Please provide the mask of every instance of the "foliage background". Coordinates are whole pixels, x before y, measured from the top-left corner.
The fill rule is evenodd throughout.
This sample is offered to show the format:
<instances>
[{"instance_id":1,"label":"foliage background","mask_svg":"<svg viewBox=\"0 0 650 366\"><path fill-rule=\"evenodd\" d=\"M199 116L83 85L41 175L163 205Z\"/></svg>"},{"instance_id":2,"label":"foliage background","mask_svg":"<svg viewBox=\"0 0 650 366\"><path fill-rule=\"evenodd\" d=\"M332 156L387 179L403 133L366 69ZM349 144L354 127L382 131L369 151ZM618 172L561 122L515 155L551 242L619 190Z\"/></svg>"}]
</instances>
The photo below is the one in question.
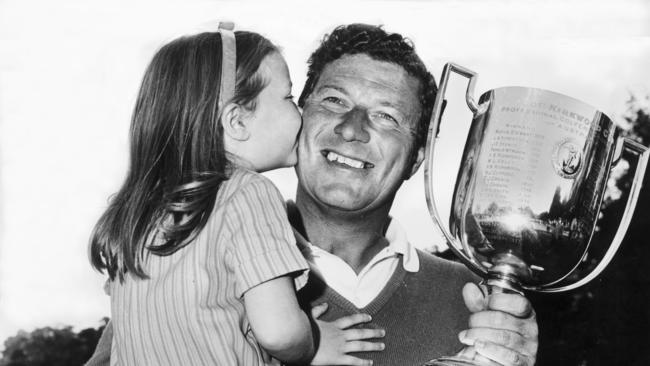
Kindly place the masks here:
<instances>
[{"instance_id":1,"label":"foliage background","mask_svg":"<svg viewBox=\"0 0 650 366\"><path fill-rule=\"evenodd\" d=\"M540 346L538 365L579 365L583 366L614 365L650 365L650 272L647 267L650 256L650 246L648 242L648 230L650 222L650 174L646 172L635 213L621 247L610 264L599 277L584 287L566 293L552 294L529 294L537 312L540 331ZM646 146L650 145L650 111L648 97L632 97L627 104L628 108L625 118L628 129L625 134ZM624 194L617 198L606 201L594 240L610 243L617 227L628 196ZM616 186L623 192L628 192L635 169L627 169L616 181Z\"/></svg>"},{"instance_id":2,"label":"foliage background","mask_svg":"<svg viewBox=\"0 0 650 366\"><path fill-rule=\"evenodd\" d=\"M70 366L83 365L91 356L108 320L106 317L98 328L86 328L77 333L69 326L58 328L49 327L39 328L31 332L19 331L16 335L5 340L0 366Z\"/></svg>"}]
</instances>

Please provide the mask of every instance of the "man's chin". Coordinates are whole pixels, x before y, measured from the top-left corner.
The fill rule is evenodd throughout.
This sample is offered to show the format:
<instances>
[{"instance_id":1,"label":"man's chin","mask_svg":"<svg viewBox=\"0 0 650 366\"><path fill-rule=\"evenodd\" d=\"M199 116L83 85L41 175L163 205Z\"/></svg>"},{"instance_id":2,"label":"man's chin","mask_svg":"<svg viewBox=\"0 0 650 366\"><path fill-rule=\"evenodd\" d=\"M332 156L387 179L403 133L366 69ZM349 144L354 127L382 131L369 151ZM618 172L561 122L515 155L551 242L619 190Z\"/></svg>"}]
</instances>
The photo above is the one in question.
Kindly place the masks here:
<instances>
[{"instance_id":1,"label":"man's chin","mask_svg":"<svg viewBox=\"0 0 650 366\"><path fill-rule=\"evenodd\" d=\"M350 213L362 211L368 207L370 203L359 198L363 195L349 189L338 189L334 190L328 190L317 195L317 199L322 205L326 206L330 209L333 209L338 211Z\"/></svg>"}]
</instances>

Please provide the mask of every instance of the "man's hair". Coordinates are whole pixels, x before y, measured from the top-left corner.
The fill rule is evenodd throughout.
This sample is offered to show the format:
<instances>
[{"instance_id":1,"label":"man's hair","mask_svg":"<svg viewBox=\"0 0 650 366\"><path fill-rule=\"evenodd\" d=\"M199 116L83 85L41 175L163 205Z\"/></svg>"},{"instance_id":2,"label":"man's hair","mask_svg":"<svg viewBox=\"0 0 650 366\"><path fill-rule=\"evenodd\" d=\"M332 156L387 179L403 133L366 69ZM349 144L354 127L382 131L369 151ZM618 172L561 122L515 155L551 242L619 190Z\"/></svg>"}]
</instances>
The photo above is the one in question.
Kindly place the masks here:
<instances>
[{"instance_id":1,"label":"man's hair","mask_svg":"<svg viewBox=\"0 0 650 366\"><path fill-rule=\"evenodd\" d=\"M415 129L415 143L413 151L414 158L419 148L425 146L428 128L437 89L434 78L427 70L424 64L417 54L411 41L399 34L386 32L379 26L360 24L351 24L337 27L331 34L325 36L320 45L310 57L308 64L307 80L298 102L299 106L303 107L306 100L313 91L325 67L330 63L346 55L364 54L375 60L392 63L402 67L410 75L419 81L418 93L421 110L420 116Z\"/></svg>"}]
</instances>

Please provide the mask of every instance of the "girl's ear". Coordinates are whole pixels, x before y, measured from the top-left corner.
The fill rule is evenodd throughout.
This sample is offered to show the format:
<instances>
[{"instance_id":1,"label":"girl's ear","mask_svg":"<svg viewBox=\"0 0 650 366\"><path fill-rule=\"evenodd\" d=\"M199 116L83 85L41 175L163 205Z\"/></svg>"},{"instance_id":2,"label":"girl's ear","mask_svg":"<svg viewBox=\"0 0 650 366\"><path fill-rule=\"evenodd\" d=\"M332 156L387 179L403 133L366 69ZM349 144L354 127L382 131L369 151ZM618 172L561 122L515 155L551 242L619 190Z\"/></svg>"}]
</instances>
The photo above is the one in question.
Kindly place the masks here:
<instances>
[{"instance_id":1,"label":"girl's ear","mask_svg":"<svg viewBox=\"0 0 650 366\"><path fill-rule=\"evenodd\" d=\"M242 141L248 140L250 136L250 132L247 127L247 118L249 112L236 103L230 103L225 106L221 117L221 121L223 128L225 134L233 140Z\"/></svg>"}]
</instances>

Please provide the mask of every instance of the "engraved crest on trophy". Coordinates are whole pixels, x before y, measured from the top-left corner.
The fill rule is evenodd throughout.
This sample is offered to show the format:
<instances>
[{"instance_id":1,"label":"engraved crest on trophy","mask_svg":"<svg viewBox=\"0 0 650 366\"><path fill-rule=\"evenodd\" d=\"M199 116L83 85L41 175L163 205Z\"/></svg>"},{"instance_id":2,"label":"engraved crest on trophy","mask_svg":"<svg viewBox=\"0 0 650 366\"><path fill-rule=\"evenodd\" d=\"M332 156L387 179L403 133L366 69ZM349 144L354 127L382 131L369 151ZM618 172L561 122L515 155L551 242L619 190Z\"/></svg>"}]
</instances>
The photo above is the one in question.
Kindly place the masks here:
<instances>
[{"instance_id":1,"label":"engraved crest on trophy","mask_svg":"<svg viewBox=\"0 0 650 366\"><path fill-rule=\"evenodd\" d=\"M557 144L554 152L552 161L557 173L564 178L573 178L577 175L582 162L582 155L579 147L574 139L569 138L562 141Z\"/></svg>"}]
</instances>

